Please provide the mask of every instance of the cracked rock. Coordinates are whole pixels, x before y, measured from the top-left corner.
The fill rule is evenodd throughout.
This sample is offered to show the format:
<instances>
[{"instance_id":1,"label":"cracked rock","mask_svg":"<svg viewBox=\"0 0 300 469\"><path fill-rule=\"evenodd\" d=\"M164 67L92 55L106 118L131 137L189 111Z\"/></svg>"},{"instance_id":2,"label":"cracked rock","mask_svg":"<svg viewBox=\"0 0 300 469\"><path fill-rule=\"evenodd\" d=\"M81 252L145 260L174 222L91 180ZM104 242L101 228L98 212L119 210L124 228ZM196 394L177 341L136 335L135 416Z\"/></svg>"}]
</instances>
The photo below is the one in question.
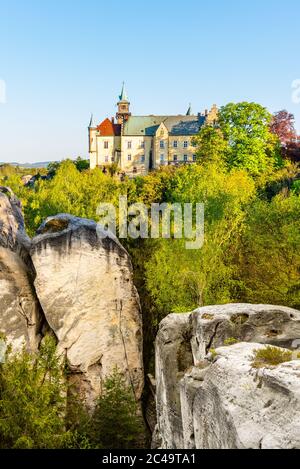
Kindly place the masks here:
<instances>
[{"instance_id":1,"label":"cracked rock","mask_svg":"<svg viewBox=\"0 0 300 469\"><path fill-rule=\"evenodd\" d=\"M173 449L194 448L196 443L196 436L191 422L196 418L191 409L191 404L203 387L211 368L219 361L215 357L215 350L226 344L230 345L236 342L248 342L273 345L293 350L300 342L300 312L290 308L269 305L231 304L225 305L200 308L191 313L183 314L171 314L162 321L156 340L156 392L158 426L156 430L156 440L161 441L161 447ZM237 440L231 433L232 441L226 440L229 446L236 444ZM211 389L210 398L214 398L213 383L210 381ZM226 385L230 391L231 382L229 380ZM213 405L218 406L217 396ZM220 446L225 445L224 441L219 442ZM230 346L225 350L231 350ZM214 425L220 425L217 421Z\"/></svg>"},{"instance_id":2,"label":"cracked rock","mask_svg":"<svg viewBox=\"0 0 300 469\"><path fill-rule=\"evenodd\" d=\"M0 333L6 337L9 345L10 343L15 351L20 351L24 346L29 350L33 351L37 349L41 339L41 331L43 324L43 314L40 308L39 303L34 290L33 284L34 272L29 255L30 240L26 234L23 219L20 202L14 195L9 188L0 187Z\"/></svg>"},{"instance_id":3,"label":"cracked rock","mask_svg":"<svg viewBox=\"0 0 300 469\"><path fill-rule=\"evenodd\" d=\"M102 389L103 380L117 366L126 378L129 385L133 388L136 398L140 399L144 385L142 347L142 321L138 294L133 283L132 267L128 253L112 234L103 240L97 236L97 226L95 222L63 214L48 218L39 229L39 234L32 240L31 255L36 272L35 286L38 297L49 325L57 337L59 350L65 353L73 376L73 380L85 395L86 401L91 408Z\"/></svg>"}]
</instances>

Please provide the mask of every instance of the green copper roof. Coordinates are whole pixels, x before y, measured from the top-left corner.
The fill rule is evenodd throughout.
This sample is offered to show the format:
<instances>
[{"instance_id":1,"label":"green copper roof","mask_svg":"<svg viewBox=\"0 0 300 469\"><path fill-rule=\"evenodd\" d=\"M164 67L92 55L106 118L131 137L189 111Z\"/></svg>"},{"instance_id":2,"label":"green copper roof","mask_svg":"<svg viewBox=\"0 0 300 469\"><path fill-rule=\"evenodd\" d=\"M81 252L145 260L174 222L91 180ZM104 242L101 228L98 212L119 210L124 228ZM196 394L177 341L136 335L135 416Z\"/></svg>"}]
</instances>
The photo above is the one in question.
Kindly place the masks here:
<instances>
[{"instance_id":1,"label":"green copper roof","mask_svg":"<svg viewBox=\"0 0 300 469\"><path fill-rule=\"evenodd\" d=\"M181 136L188 135L192 136L197 134L205 121L205 116L180 116L182 115L174 116L154 116L131 116L125 123L123 133L124 136L154 136L162 121L168 130L169 134L174 136L176 135Z\"/></svg>"},{"instance_id":2,"label":"green copper roof","mask_svg":"<svg viewBox=\"0 0 300 469\"><path fill-rule=\"evenodd\" d=\"M125 88L125 83L123 82L121 93L119 97L120 102L128 102L128 98Z\"/></svg>"}]
</instances>

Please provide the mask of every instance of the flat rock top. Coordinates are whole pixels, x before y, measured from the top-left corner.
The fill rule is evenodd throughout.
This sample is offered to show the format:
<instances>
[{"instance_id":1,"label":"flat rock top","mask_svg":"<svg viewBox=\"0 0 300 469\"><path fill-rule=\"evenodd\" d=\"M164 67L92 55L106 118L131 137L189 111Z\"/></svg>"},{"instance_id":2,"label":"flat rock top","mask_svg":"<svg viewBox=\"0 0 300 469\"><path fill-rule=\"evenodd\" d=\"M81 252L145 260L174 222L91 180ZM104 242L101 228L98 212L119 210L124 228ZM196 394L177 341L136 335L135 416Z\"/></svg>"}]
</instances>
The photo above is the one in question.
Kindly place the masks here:
<instances>
[{"instance_id":1,"label":"flat rock top","mask_svg":"<svg viewBox=\"0 0 300 469\"><path fill-rule=\"evenodd\" d=\"M230 304L212 306L208 306L196 309L192 314L200 318L204 319L206 314L208 319L211 314L220 318L225 317L223 318L236 314L247 314L250 316L260 313L273 313L282 312L288 314L290 317L290 319L295 319L300 320L300 311L288 307L276 305L253 304L241 303L234 303Z\"/></svg>"},{"instance_id":2,"label":"flat rock top","mask_svg":"<svg viewBox=\"0 0 300 469\"><path fill-rule=\"evenodd\" d=\"M116 245L123 254L129 255L116 236L110 231L105 230L102 226L98 224L93 220L73 216L69 214L59 214L55 216L48 217L37 230L37 235L32 240L32 250L47 241L51 242L51 241L59 243L60 239L76 233L80 236L80 232L93 233L93 239L90 237L91 244L105 245L105 240Z\"/></svg>"}]
</instances>

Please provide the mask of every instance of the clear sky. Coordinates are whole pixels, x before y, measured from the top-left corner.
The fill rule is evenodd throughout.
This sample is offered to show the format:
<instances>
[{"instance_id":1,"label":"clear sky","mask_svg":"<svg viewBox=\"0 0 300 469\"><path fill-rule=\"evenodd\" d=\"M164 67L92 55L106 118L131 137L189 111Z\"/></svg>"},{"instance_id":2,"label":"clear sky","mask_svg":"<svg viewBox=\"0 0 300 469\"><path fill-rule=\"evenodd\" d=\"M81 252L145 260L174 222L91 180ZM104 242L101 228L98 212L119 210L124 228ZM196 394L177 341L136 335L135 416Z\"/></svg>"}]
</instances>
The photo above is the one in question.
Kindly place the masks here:
<instances>
[{"instance_id":1,"label":"clear sky","mask_svg":"<svg viewBox=\"0 0 300 469\"><path fill-rule=\"evenodd\" d=\"M286 108L295 114L300 132L300 104L292 103L292 81L300 78L300 0L213 0L154 0L150 1L134 0L0 0L0 161L30 162L62 159L66 157L87 156L87 128L91 111L99 123L104 117L115 115L115 103L124 79L132 105L132 112L136 114L185 114L190 101L195 112L204 110L214 103L221 105L234 101L246 100L259 102L274 111ZM6 85L6 103L2 102L4 81Z\"/></svg>"}]
</instances>

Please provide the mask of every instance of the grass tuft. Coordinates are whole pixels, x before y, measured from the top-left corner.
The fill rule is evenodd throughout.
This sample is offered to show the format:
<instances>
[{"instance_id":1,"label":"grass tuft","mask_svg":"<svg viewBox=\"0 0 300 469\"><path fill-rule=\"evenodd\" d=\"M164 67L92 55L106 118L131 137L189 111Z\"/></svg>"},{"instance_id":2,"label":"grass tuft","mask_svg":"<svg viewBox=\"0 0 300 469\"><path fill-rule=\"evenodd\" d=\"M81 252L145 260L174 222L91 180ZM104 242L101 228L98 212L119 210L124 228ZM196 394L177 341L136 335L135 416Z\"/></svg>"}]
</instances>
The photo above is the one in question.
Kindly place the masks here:
<instances>
[{"instance_id":1,"label":"grass tuft","mask_svg":"<svg viewBox=\"0 0 300 469\"><path fill-rule=\"evenodd\" d=\"M256 350L255 349L251 365L254 368L274 367L286 362L292 361L292 352L288 350L284 350L277 347L272 346L268 346L263 349Z\"/></svg>"}]
</instances>

